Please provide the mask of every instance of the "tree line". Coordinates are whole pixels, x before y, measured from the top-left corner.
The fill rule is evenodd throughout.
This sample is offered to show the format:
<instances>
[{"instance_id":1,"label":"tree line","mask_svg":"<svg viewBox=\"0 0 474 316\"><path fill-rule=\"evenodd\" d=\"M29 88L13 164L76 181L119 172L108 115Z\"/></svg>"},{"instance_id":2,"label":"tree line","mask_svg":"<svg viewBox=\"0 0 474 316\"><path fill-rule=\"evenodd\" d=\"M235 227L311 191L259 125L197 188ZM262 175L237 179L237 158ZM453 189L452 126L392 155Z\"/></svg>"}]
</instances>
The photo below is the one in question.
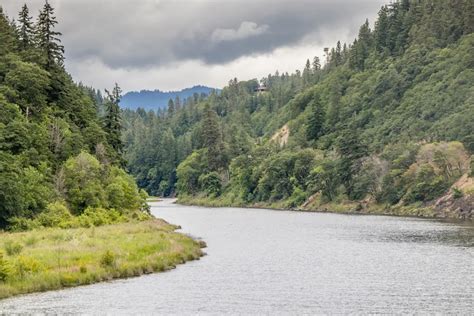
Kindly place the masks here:
<instances>
[{"instance_id":1,"label":"tree line","mask_svg":"<svg viewBox=\"0 0 474 316\"><path fill-rule=\"evenodd\" d=\"M472 1L411 1L405 0L382 6L373 30L366 20L361 26L357 37L351 45L339 42L328 53L328 60L323 66L318 57L306 61L303 70L290 74L277 72L259 80L241 81L234 79L219 93L212 94L204 99L187 102L166 112L129 111L125 113L126 129L124 134L125 150L130 170L137 178L138 184L153 194L201 197L229 204L277 203L291 207L300 205L311 198L321 204L370 201L381 205L403 206L433 201L448 191L455 181L470 172L470 158L474 150L474 127L470 121L474 114L474 106L471 98L474 76L471 50L474 42L473 31ZM266 87L266 91L256 92L259 84Z\"/></svg>"},{"instance_id":2,"label":"tree line","mask_svg":"<svg viewBox=\"0 0 474 316\"><path fill-rule=\"evenodd\" d=\"M26 4L21 9L16 20L11 19L0 9L0 228L11 228L25 229L56 224L64 219L63 226L90 225L95 215L96 222L129 218L146 211L144 200L146 194L140 191L131 177L121 169L125 164L122 154L122 121L119 103L121 91L117 84L105 97L97 90L75 83L64 68L64 50L53 7L46 1L35 22ZM74 219L82 215L82 221Z\"/></svg>"}]
</instances>

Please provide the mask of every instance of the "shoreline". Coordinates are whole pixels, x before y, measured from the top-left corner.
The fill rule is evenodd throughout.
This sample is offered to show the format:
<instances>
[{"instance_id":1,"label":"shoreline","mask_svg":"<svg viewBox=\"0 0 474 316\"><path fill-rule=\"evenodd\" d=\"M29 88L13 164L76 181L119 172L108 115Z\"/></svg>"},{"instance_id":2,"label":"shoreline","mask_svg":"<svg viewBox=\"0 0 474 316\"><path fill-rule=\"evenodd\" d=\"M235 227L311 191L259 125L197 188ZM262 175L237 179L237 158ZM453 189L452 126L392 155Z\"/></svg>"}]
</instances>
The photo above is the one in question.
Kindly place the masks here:
<instances>
[{"instance_id":1,"label":"shoreline","mask_svg":"<svg viewBox=\"0 0 474 316\"><path fill-rule=\"evenodd\" d=\"M169 271L186 262L200 259L205 254L201 249L206 247L205 242L196 240L187 235L175 231L180 228L160 219L153 219L148 221L124 223L87 228L64 229L56 228L13 233L0 232L0 300L15 296L80 286L119 279L124 279L153 273Z\"/></svg>"},{"instance_id":2,"label":"shoreline","mask_svg":"<svg viewBox=\"0 0 474 316\"><path fill-rule=\"evenodd\" d=\"M209 207L219 208L232 207L250 209L264 209L276 211L302 212L307 213L322 213L346 215L376 216L399 217L436 220L440 220L450 222L462 223L463 222L474 223L474 218L446 217L436 216L431 209L429 213L421 211L427 208L413 208L419 215L393 211L388 213L381 208L373 208L369 210L366 209L361 211L354 210L342 204L333 204L340 208L340 210L330 210L326 207L317 209L315 208L302 208L298 207L292 208L274 206L270 204L252 205L233 203L219 203L219 200L212 200L196 197L189 197L187 196L184 201L178 197L174 203L188 206Z\"/></svg>"}]
</instances>

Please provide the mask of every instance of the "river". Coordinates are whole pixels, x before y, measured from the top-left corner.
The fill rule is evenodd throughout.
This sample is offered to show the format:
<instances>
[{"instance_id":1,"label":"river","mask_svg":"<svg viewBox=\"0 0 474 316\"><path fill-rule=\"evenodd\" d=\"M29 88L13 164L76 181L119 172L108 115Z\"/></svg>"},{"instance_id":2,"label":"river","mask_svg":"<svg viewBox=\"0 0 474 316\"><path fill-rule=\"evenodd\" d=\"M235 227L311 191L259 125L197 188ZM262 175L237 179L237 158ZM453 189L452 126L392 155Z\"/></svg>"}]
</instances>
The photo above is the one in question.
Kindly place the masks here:
<instances>
[{"instance_id":1,"label":"river","mask_svg":"<svg viewBox=\"0 0 474 316\"><path fill-rule=\"evenodd\" d=\"M451 223L433 220L395 217L343 215L324 213L310 213L256 209L191 207L172 204L170 200L152 204L152 214L182 226L182 232L206 241L208 255L197 261L187 263L172 271L57 291L27 295L0 301L0 313L109 314L175 314L179 315L198 314L272 314L320 314L415 313L470 314L474 312L474 225L467 223Z\"/></svg>"}]
</instances>

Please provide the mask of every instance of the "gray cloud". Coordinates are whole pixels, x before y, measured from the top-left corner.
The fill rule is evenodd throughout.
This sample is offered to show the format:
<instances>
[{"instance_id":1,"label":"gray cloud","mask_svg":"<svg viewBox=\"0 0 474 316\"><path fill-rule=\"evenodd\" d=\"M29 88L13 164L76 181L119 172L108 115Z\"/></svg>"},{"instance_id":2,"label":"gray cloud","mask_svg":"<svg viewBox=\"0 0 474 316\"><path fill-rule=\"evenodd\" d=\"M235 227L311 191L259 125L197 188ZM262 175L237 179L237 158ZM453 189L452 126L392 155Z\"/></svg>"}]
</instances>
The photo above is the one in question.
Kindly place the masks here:
<instances>
[{"instance_id":1,"label":"gray cloud","mask_svg":"<svg viewBox=\"0 0 474 316\"><path fill-rule=\"evenodd\" d=\"M217 29L212 32L211 38L213 42L232 41L245 39L251 37L255 37L267 32L269 26L265 24L260 26L253 22L245 21L241 23L239 28L235 30L233 29Z\"/></svg>"},{"instance_id":2,"label":"gray cloud","mask_svg":"<svg viewBox=\"0 0 474 316\"><path fill-rule=\"evenodd\" d=\"M379 0L286 0L221 0L143 0L139 1L117 0L49 0L56 8L58 18L60 22L58 30L62 32L68 60L79 62L93 58L114 69L118 68L131 69L165 66L171 63L189 60L198 60L210 65L228 63L240 57L269 53L280 47L295 45L304 38L311 37L318 43L320 33L333 34L335 43L341 33L348 29L357 29L366 17L372 17L383 3ZM2 0L10 15L16 14L21 4L16 0ZM43 1L31 0L26 2L35 14Z\"/></svg>"}]
</instances>

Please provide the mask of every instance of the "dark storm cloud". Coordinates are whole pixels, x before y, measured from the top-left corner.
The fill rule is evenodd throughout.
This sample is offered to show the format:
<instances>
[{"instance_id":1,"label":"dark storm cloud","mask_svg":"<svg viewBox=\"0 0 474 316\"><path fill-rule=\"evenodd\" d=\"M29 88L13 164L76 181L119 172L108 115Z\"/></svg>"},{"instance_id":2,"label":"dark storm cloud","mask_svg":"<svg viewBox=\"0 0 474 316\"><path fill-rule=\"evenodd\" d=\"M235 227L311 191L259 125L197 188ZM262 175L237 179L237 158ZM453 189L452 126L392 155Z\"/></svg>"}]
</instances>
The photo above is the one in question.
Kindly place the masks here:
<instances>
[{"instance_id":1,"label":"dark storm cloud","mask_svg":"<svg viewBox=\"0 0 474 316\"><path fill-rule=\"evenodd\" d=\"M117 0L51 0L50 2L56 7L68 59L77 61L89 59L96 59L113 68L140 68L165 65L174 62L186 60L199 60L209 64L222 64L244 56L268 53L279 47L295 45L305 37L312 36L316 42L322 32L333 34L335 43L339 33L349 28L355 28L363 22L366 17L372 17L383 2L379 0L286 0L262 0L258 1L240 0L145 0L139 1ZM13 13L18 11L18 1L5 0L7 9L14 8ZM42 1L32 0L27 2L32 7L37 9Z\"/></svg>"}]
</instances>

